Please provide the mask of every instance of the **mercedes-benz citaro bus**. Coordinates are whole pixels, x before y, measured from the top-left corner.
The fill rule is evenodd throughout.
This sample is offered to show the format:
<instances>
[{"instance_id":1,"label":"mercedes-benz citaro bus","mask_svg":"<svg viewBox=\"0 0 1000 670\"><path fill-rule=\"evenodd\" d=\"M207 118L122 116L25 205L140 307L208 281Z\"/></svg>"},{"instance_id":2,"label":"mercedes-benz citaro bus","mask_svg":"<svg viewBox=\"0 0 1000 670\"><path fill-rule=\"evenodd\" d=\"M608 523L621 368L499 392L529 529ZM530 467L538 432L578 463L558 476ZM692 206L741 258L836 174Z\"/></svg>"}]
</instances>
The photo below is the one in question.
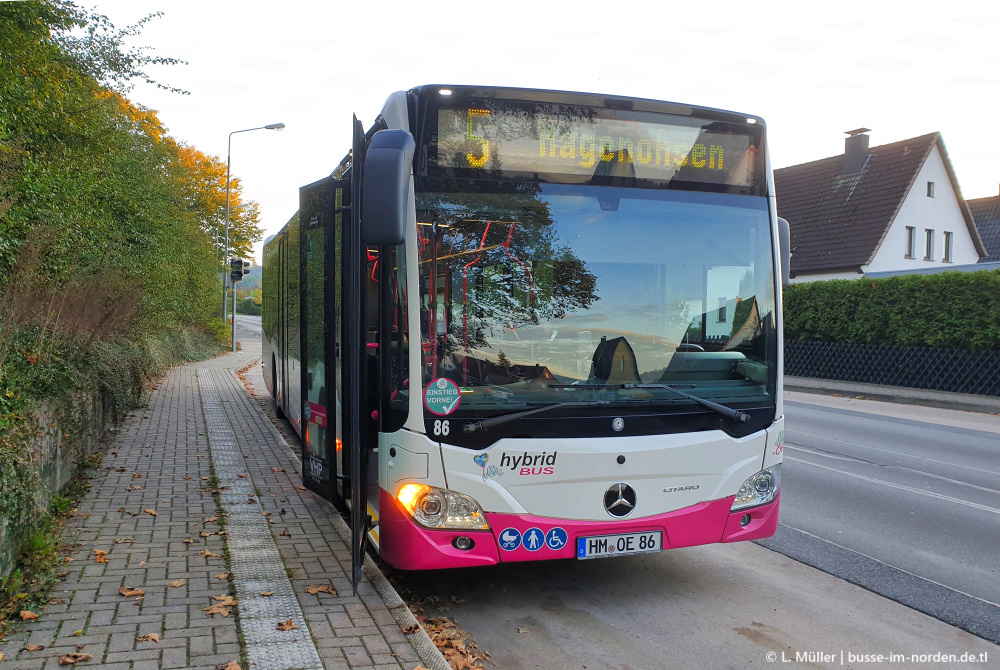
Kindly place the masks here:
<instances>
[{"instance_id":1,"label":"mercedes-benz citaro bus","mask_svg":"<svg viewBox=\"0 0 1000 670\"><path fill-rule=\"evenodd\" d=\"M777 217L764 120L755 116L652 100L565 92L465 86L425 86L392 94L368 132L354 119L353 147L330 176L300 189L300 210L264 248L263 359L265 378L279 411L302 437L303 484L351 515L355 580L367 544L396 569L420 570L552 559L592 559L767 537L777 529L783 440L781 291L787 279L788 225Z\"/></svg>"}]
</instances>

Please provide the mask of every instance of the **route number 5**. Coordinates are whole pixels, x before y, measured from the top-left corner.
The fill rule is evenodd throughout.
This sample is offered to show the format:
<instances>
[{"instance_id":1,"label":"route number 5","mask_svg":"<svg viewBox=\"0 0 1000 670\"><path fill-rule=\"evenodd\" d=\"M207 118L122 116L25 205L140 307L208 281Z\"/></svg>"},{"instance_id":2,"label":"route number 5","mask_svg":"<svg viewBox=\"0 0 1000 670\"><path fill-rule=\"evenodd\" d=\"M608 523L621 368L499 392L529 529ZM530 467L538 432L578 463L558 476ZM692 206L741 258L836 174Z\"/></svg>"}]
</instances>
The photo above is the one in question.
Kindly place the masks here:
<instances>
[{"instance_id":1,"label":"route number 5","mask_svg":"<svg viewBox=\"0 0 1000 670\"><path fill-rule=\"evenodd\" d=\"M467 139L470 144L474 142L480 143L481 147L481 156L477 156L471 152L466 153L467 162L473 167L480 168L484 167L490 156L490 151L489 142L485 137L478 135L473 132L473 120L475 116L490 116L490 111L481 109L469 109L467 116Z\"/></svg>"}]
</instances>

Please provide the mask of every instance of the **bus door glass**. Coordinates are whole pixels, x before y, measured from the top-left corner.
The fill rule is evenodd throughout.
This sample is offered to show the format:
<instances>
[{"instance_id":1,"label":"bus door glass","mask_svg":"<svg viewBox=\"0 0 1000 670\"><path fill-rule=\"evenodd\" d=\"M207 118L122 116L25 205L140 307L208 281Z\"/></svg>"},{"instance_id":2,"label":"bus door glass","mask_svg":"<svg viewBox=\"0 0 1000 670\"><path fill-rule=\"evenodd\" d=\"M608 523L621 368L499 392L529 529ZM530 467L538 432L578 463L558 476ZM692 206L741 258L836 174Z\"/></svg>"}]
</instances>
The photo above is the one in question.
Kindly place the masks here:
<instances>
[{"instance_id":1,"label":"bus door glass","mask_svg":"<svg viewBox=\"0 0 1000 670\"><path fill-rule=\"evenodd\" d=\"M336 182L327 179L305 187L300 192L301 278L303 289L301 293L303 365L302 375L303 429L303 479L306 486L332 501L335 495L336 465L330 461L340 442L335 431L336 394L328 376L328 338L333 336L328 318L337 311L336 291L330 290L328 266L330 236L336 227L336 221L330 221L339 217L338 196L342 191Z\"/></svg>"}]
</instances>

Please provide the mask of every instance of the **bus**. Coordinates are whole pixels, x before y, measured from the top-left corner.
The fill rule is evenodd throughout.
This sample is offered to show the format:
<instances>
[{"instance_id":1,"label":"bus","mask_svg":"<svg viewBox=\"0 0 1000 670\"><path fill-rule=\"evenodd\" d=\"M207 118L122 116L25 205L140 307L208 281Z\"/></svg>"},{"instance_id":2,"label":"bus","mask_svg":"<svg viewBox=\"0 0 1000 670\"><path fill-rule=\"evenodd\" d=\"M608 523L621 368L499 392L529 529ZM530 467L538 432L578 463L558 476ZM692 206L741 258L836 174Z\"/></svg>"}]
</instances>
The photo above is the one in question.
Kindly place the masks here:
<instances>
[{"instance_id":1,"label":"bus","mask_svg":"<svg viewBox=\"0 0 1000 670\"><path fill-rule=\"evenodd\" d=\"M782 398L782 287L787 283L788 227L777 215L764 121L757 116L645 99L555 91L434 85L393 93L367 132L355 116L351 149L329 176L300 188L299 211L263 247L263 368L276 408L302 438L302 484L338 507L350 521L355 584L368 548L396 569L423 570L554 559L594 559L769 537L777 529L784 422Z\"/></svg>"}]
</instances>

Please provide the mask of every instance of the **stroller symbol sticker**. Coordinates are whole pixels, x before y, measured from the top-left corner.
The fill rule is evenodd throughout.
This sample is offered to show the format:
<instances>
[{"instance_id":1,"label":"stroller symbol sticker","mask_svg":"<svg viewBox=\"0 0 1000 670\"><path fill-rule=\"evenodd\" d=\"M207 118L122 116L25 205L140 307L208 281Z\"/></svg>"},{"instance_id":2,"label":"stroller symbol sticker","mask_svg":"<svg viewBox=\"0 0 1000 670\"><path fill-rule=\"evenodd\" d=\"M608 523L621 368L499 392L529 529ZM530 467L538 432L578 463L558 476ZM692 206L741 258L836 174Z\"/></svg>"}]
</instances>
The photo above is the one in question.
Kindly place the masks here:
<instances>
[{"instance_id":1,"label":"stroller symbol sticker","mask_svg":"<svg viewBox=\"0 0 1000 670\"><path fill-rule=\"evenodd\" d=\"M501 548L507 551L512 551L518 548L521 543L521 534L517 529L511 528L507 528L499 536Z\"/></svg>"}]
</instances>

